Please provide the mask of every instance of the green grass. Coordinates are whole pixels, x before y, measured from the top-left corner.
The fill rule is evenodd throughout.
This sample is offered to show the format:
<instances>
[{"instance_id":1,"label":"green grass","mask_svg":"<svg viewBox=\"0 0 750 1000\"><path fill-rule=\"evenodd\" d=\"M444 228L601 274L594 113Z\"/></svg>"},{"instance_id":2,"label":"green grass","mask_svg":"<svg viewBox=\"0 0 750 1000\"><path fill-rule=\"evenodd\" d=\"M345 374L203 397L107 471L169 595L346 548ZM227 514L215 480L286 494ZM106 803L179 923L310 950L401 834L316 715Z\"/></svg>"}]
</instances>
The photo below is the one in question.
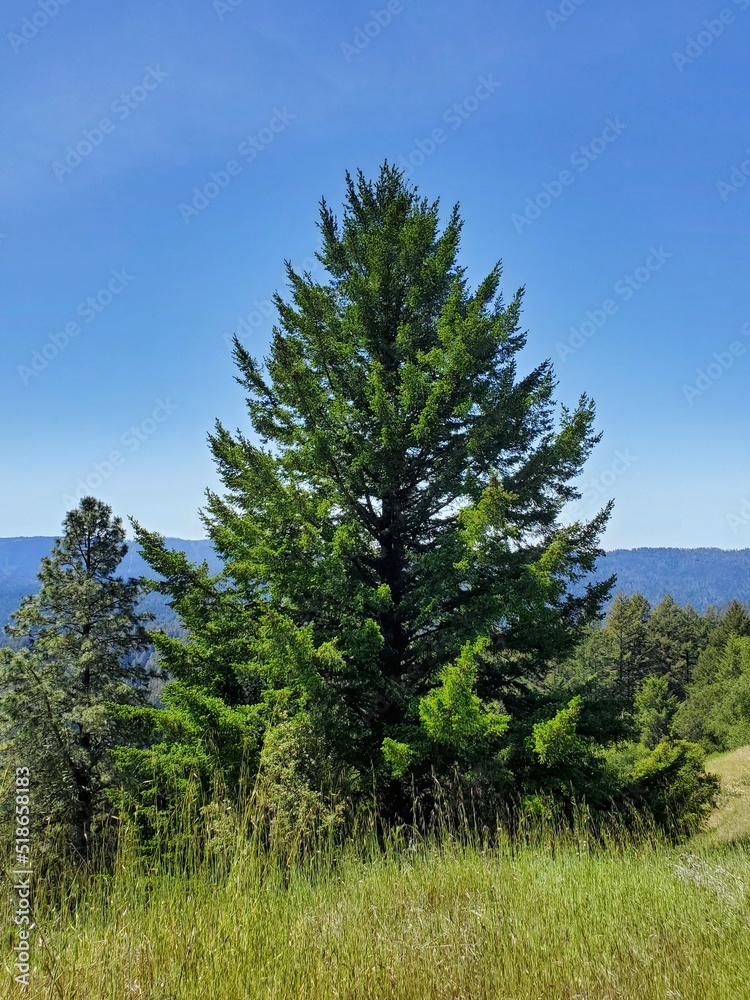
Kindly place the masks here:
<instances>
[{"instance_id":1,"label":"green grass","mask_svg":"<svg viewBox=\"0 0 750 1000\"><path fill-rule=\"evenodd\" d=\"M750 996L750 854L741 844L684 853L654 841L591 849L581 833L514 847L506 840L493 849L447 840L411 844L393 839L381 850L370 837L340 853L324 845L307 863L261 865L259 852L226 827L211 859L193 862L190 877L172 875L166 863L156 875L126 845L110 878L71 872L36 888L37 923L30 990L16 992L8 971L12 932L5 937L6 981L0 985L0 996L73 1000L138 1000L309 998L527 1000L643 1000L677 998L684 1000L741 1000Z\"/></svg>"}]
</instances>

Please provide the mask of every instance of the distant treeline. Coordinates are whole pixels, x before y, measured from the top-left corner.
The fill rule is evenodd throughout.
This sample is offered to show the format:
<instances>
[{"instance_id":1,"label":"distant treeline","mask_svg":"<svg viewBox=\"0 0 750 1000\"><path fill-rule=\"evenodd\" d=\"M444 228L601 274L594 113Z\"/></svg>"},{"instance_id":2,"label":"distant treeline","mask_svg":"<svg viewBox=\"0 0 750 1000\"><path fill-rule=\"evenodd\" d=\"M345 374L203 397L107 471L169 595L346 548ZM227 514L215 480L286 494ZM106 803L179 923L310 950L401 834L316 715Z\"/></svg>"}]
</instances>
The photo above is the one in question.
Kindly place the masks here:
<instances>
[{"instance_id":1,"label":"distant treeline","mask_svg":"<svg viewBox=\"0 0 750 1000\"><path fill-rule=\"evenodd\" d=\"M555 669L550 683L580 695L603 743L619 736L652 749L665 740L687 740L701 745L706 752L725 751L750 743L750 618L747 607L734 600L722 613L712 608L702 615L688 605L681 607L668 596L653 608L642 593L629 596L619 592L602 624L592 626L573 654Z\"/></svg>"}]
</instances>

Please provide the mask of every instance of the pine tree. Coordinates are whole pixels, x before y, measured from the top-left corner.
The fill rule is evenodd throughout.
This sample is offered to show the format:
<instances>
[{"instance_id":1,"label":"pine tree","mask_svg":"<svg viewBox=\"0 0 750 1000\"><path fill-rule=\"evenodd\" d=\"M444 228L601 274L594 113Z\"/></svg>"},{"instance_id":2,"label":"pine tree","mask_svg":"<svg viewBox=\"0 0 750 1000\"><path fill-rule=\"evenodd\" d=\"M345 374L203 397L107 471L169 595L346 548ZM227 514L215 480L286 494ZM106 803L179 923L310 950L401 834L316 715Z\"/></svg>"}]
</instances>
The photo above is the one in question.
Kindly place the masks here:
<instances>
[{"instance_id":1,"label":"pine tree","mask_svg":"<svg viewBox=\"0 0 750 1000\"><path fill-rule=\"evenodd\" d=\"M672 692L679 697L684 697L686 688L691 682L698 656L706 640L707 629L701 616L691 607L681 607L675 603L671 596L667 595L652 611L649 620L649 627L656 667L654 673L668 675Z\"/></svg>"},{"instance_id":2,"label":"pine tree","mask_svg":"<svg viewBox=\"0 0 750 1000\"><path fill-rule=\"evenodd\" d=\"M618 686L624 702L628 707L632 707L637 687L644 678L653 671L656 653L653 639L648 626L652 608L646 598L640 593L628 597L619 591L607 615L604 629L615 639L617 660Z\"/></svg>"},{"instance_id":3,"label":"pine tree","mask_svg":"<svg viewBox=\"0 0 750 1000\"><path fill-rule=\"evenodd\" d=\"M667 676L650 675L639 685L634 701L636 724L640 734L641 741L647 748L652 750L669 736L671 722L678 705L677 699L670 691L669 680Z\"/></svg>"},{"instance_id":4,"label":"pine tree","mask_svg":"<svg viewBox=\"0 0 750 1000\"><path fill-rule=\"evenodd\" d=\"M589 627L574 651L566 660L556 665L548 680L550 688L560 699L578 695L582 697L585 708L583 721L588 723L590 733L602 744L623 739L628 732L628 719L630 706L626 704L620 679L620 646L615 635L598 623Z\"/></svg>"},{"instance_id":5,"label":"pine tree","mask_svg":"<svg viewBox=\"0 0 750 1000\"><path fill-rule=\"evenodd\" d=\"M676 736L701 742L709 751L724 750L740 745L743 733L750 733L750 712L746 706L750 704L747 693L750 688L750 672L743 668L750 660L747 653L750 636L750 619L740 602L732 601L720 617L712 608L703 617L704 626L708 632L708 638L698 657L686 698L679 707L674 719L673 730Z\"/></svg>"},{"instance_id":6,"label":"pine tree","mask_svg":"<svg viewBox=\"0 0 750 1000\"><path fill-rule=\"evenodd\" d=\"M147 647L149 639L135 606L143 589L139 581L122 579L114 575L127 550L121 519L112 517L111 507L89 496L64 518L63 533L41 565L39 593L23 599L6 632L24 644L15 653L5 649L0 666L0 711L3 758L30 769L32 812L39 822L63 831L70 844L81 856L87 851L96 814L105 804L105 791L112 779L111 750L126 738L115 706L143 704L148 677L143 669L133 665L133 655Z\"/></svg>"},{"instance_id":7,"label":"pine tree","mask_svg":"<svg viewBox=\"0 0 750 1000\"><path fill-rule=\"evenodd\" d=\"M612 583L585 581L601 552L596 544L609 516L609 506L588 523L562 524L562 509L579 495L573 483L595 443L593 403L584 395L572 411L554 404L554 374L548 361L519 378L516 366L527 337L520 327L522 289L505 305L500 294L500 264L472 292L457 260L462 223L455 207L440 231L439 206L420 197L397 170L385 164L375 182L347 176L346 204L340 224L324 200L320 205L321 261L331 277L324 285L286 265L292 298L274 297L280 318L264 368L236 338L233 348L254 434L232 433L218 422L210 443L226 493L209 493L204 524L227 568L220 582L195 575L152 534L138 531L147 560L166 577L164 591L205 621L186 646L162 644L166 667L182 682L241 702L254 683L268 704L311 713L339 759L366 777L372 769L384 779L434 767L494 767L506 722L501 703L505 691L541 677L552 657L564 656L598 613Z\"/></svg>"}]
</instances>

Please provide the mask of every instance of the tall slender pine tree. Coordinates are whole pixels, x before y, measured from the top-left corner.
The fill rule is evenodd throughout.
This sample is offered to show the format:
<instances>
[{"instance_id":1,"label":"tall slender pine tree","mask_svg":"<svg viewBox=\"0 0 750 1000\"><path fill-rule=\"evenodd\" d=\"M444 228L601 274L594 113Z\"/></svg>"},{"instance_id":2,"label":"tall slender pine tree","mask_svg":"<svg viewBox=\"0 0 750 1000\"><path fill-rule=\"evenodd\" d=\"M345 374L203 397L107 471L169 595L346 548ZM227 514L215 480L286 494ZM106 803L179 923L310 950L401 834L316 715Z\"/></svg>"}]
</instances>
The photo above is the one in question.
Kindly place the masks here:
<instances>
[{"instance_id":1,"label":"tall slender pine tree","mask_svg":"<svg viewBox=\"0 0 750 1000\"><path fill-rule=\"evenodd\" d=\"M126 580L114 575L127 550L121 519L112 517L111 507L88 496L65 517L62 537L57 540L50 556L41 561L39 593L24 599L6 632L24 644L16 651L4 650L0 665L0 719L2 723L2 754L6 761L29 768L32 811L35 821L61 829L80 855L87 853L95 816L106 804L105 790L112 780L111 750L126 738L113 706L144 704L148 677L132 655L148 647L149 640L143 624L147 616L139 615L135 607L142 590L139 580Z\"/></svg>"}]
</instances>

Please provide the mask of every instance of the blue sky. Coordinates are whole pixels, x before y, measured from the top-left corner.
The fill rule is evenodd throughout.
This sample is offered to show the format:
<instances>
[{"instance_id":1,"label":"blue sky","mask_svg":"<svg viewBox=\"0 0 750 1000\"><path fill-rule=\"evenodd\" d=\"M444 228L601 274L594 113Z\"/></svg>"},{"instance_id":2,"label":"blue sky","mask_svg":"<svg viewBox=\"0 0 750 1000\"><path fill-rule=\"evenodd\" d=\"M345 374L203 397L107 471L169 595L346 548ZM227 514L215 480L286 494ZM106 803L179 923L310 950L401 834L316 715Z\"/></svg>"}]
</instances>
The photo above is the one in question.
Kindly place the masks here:
<instances>
[{"instance_id":1,"label":"blue sky","mask_svg":"<svg viewBox=\"0 0 750 1000\"><path fill-rule=\"evenodd\" d=\"M461 205L465 223L462 259L474 284L502 257L507 292L526 284L527 366L549 356L556 362L559 400L572 403L583 390L595 397L603 438L580 481L585 515L615 496L616 509L603 543L608 548L653 545L750 547L750 436L747 432L750 365L750 114L746 97L750 0L598 4L591 0L489 0L259 5L256 0L192 0L91 5L79 0L6 0L0 19L0 101L4 130L0 154L0 404L3 426L0 536L54 534L78 493L91 492L153 530L198 538L204 489L217 484L205 438L217 416L230 427L248 425L225 339L237 327L254 353L264 355L272 324L267 300L284 286L283 259L300 266L317 249L317 202L341 205L346 168L373 174L385 157L407 167L423 194Z\"/></svg>"}]
</instances>

